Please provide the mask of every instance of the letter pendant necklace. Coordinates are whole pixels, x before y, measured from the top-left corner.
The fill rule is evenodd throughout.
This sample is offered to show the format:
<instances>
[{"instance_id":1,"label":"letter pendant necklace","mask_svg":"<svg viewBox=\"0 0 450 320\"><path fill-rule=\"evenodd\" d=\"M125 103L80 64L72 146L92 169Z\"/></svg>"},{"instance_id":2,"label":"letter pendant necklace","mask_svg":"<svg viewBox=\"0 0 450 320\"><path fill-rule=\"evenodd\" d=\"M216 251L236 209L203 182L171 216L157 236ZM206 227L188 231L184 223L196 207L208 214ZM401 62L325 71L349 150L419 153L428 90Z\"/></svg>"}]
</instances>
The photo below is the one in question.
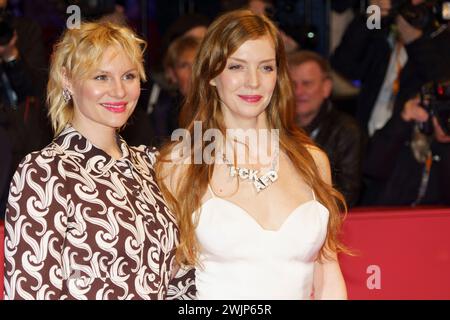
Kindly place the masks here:
<instances>
[{"instance_id":1,"label":"letter pendant necklace","mask_svg":"<svg viewBox=\"0 0 450 320\"><path fill-rule=\"evenodd\" d=\"M252 182L257 192L258 193L268 187L275 182L278 178L278 173L276 169L278 154L279 156L279 150L277 149L274 154L270 170L266 173L262 175L258 176L259 170L254 170L246 168L234 166L231 162L226 159L225 155L223 155L223 160L229 168L229 173L230 177L235 177L237 176L243 180L247 180Z\"/></svg>"}]
</instances>

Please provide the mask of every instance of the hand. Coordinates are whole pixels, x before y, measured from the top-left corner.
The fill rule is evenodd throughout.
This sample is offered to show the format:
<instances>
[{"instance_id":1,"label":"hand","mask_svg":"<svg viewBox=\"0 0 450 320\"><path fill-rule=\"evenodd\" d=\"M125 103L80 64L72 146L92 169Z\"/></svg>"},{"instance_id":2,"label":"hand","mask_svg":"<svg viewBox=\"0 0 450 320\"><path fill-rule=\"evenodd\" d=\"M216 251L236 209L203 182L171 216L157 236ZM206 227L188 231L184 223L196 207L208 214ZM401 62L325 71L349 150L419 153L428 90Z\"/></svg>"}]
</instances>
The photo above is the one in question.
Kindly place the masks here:
<instances>
[{"instance_id":1,"label":"hand","mask_svg":"<svg viewBox=\"0 0 450 320\"><path fill-rule=\"evenodd\" d=\"M392 7L391 4L391 0L370 0L370 5L374 5L378 6L381 10L381 17L385 17L389 14Z\"/></svg>"},{"instance_id":2,"label":"hand","mask_svg":"<svg viewBox=\"0 0 450 320\"><path fill-rule=\"evenodd\" d=\"M10 41L7 45L1 46L0 47L0 58L5 61L15 60L19 56L19 52L16 46L17 40L17 35L15 31L14 34Z\"/></svg>"},{"instance_id":3,"label":"hand","mask_svg":"<svg viewBox=\"0 0 450 320\"><path fill-rule=\"evenodd\" d=\"M450 143L450 136L448 135L446 135L441 126L440 126L436 117L433 117L432 120L434 128L435 139L439 142L442 143Z\"/></svg>"},{"instance_id":4,"label":"hand","mask_svg":"<svg viewBox=\"0 0 450 320\"><path fill-rule=\"evenodd\" d=\"M408 100L405 105L401 114L402 119L407 122L414 121L420 122L424 122L428 121L429 115L427 111L420 105L420 99L421 98L417 97L416 98Z\"/></svg>"},{"instance_id":5,"label":"hand","mask_svg":"<svg viewBox=\"0 0 450 320\"><path fill-rule=\"evenodd\" d=\"M422 30L416 28L411 25L400 15L399 14L396 18L396 22L402 42L405 44L407 44L411 43L421 37L423 34Z\"/></svg>"}]
</instances>

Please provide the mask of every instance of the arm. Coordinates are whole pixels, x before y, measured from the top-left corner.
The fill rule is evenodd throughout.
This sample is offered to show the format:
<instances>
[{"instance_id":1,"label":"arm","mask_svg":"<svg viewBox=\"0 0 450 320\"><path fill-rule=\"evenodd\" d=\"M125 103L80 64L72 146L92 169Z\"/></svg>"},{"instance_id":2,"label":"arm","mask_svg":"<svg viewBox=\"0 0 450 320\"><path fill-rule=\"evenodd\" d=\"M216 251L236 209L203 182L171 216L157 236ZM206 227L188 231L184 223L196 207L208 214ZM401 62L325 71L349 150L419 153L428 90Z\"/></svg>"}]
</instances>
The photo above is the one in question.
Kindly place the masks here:
<instances>
[{"instance_id":1,"label":"arm","mask_svg":"<svg viewBox=\"0 0 450 320\"><path fill-rule=\"evenodd\" d=\"M427 82L434 80L438 80L450 77L450 64L441 62L447 61L448 57L450 54L450 32L448 28L434 36L422 36L418 37L417 35L405 46L408 56L408 58L414 66L422 81ZM404 22L406 28L414 29Z\"/></svg>"},{"instance_id":2,"label":"arm","mask_svg":"<svg viewBox=\"0 0 450 320\"><path fill-rule=\"evenodd\" d=\"M369 45L370 33L366 29L363 22L364 20L362 16L356 16L348 26L342 38L340 43L330 58L330 62L333 68L345 77L352 79L360 79L362 76L360 70L366 56L364 53L366 52Z\"/></svg>"},{"instance_id":3,"label":"arm","mask_svg":"<svg viewBox=\"0 0 450 320\"><path fill-rule=\"evenodd\" d=\"M380 30L374 29L372 30L368 29L366 24L367 18L365 15L357 15L348 26L340 43L330 58L330 62L333 68L344 77L355 80L361 80L367 73L366 68L371 60L373 60L373 56L378 54L379 46L380 42L385 42L388 36L388 29L384 28Z\"/></svg>"},{"instance_id":4,"label":"arm","mask_svg":"<svg viewBox=\"0 0 450 320\"><path fill-rule=\"evenodd\" d=\"M413 129L414 121L427 121L428 115L424 109L420 107L420 102L419 98L415 98L408 101L402 108L401 112L394 113L392 117L382 129L376 131L370 142L364 165L364 175L371 179L381 181L389 179L397 163L400 153L410 140Z\"/></svg>"},{"instance_id":5,"label":"arm","mask_svg":"<svg viewBox=\"0 0 450 320\"><path fill-rule=\"evenodd\" d=\"M323 261L316 261L314 265L314 276L313 281L314 299L347 299L347 292L345 283L339 264L336 253L327 252L330 258L329 259L323 258ZM331 177L331 173L329 161L325 153L319 149L312 147L310 151L323 180L330 185L332 184Z\"/></svg>"},{"instance_id":6,"label":"arm","mask_svg":"<svg viewBox=\"0 0 450 320\"><path fill-rule=\"evenodd\" d=\"M59 180L56 170L51 166L54 159L43 157L38 152L27 156L19 166L11 184L6 214L5 229L5 272L4 276L5 284L5 299L60 299L63 277L62 260L61 254L67 226L66 198L63 194L64 183Z\"/></svg>"},{"instance_id":7,"label":"arm","mask_svg":"<svg viewBox=\"0 0 450 320\"><path fill-rule=\"evenodd\" d=\"M314 267L314 300L347 300L347 292L345 283L339 264L336 253L330 253L330 259L325 259L321 262L316 261Z\"/></svg>"}]
</instances>

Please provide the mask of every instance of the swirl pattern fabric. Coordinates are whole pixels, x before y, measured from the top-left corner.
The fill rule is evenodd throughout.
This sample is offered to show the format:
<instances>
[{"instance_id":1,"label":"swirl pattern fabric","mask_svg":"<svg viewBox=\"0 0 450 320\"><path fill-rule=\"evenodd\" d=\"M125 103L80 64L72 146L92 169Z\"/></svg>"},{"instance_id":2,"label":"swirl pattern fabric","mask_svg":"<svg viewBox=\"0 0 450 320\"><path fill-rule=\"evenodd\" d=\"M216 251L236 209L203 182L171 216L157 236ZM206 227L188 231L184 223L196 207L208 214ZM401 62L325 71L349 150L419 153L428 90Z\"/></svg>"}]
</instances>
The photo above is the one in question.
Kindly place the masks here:
<instances>
[{"instance_id":1,"label":"swirl pattern fabric","mask_svg":"<svg viewBox=\"0 0 450 320\"><path fill-rule=\"evenodd\" d=\"M52 143L42 150L27 155L18 168L11 183L5 225L5 299L167 299L174 298L187 299L194 296L193 271L175 268L175 250L178 243L178 230L174 216L167 207L154 178L155 151L145 146L130 147L118 136L123 157L116 160L92 144L72 127L67 127Z\"/></svg>"}]
</instances>

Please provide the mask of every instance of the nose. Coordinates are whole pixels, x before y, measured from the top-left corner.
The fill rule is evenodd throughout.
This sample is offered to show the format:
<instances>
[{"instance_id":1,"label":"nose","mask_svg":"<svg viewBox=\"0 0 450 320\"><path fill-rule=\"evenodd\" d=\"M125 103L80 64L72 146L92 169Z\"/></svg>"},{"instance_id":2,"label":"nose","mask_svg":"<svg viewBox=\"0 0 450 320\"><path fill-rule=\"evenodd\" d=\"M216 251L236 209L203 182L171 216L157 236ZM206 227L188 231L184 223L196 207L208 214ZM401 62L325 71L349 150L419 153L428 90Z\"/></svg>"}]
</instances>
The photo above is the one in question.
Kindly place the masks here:
<instances>
[{"instance_id":1,"label":"nose","mask_svg":"<svg viewBox=\"0 0 450 320\"><path fill-rule=\"evenodd\" d=\"M110 93L112 97L121 98L123 98L126 94L125 86L124 85L122 81L122 79L115 79L113 83L111 88Z\"/></svg>"},{"instance_id":2,"label":"nose","mask_svg":"<svg viewBox=\"0 0 450 320\"><path fill-rule=\"evenodd\" d=\"M304 93L305 92L304 87L301 83L295 83L295 92L294 92L297 97L302 96Z\"/></svg>"},{"instance_id":3,"label":"nose","mask_svg":"<svg viewBox=\"0 0 450 320\"><path fill-rule=\"evenodd\" d=\"M246 85L250 88L257 88L259 85L260 80L259 77L258 71L257 69L249 68L247 72L246 83Z\"/></svg>"}]
</instances>

